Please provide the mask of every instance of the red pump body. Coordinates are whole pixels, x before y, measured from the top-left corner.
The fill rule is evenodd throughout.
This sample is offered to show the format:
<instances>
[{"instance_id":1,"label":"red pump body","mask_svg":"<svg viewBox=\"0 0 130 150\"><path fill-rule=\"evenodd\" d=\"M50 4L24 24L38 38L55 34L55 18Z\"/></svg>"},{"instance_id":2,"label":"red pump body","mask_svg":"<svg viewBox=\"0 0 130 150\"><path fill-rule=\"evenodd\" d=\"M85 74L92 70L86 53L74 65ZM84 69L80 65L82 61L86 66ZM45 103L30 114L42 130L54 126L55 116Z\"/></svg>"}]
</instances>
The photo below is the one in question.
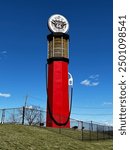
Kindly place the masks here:
<instances>
[{"instance_id":1,"label":"red pump body","mask_svg":"<svg viewBox=\"0 0 130 150\"><path fill-rule=\"evenodd\" d=\"M62 124L64 124L67 120L69 116L69 101L68 84L68 62L62 61L53 61L48 64L48 97L47 114L47 119L46 126L49 127L55 127L70 128L70 121L68 121L66 125L60 125L60 126L55 122ZM56 122L53 121L55 120ZM52 112L49 112L50 111Z\"/></svg>"}]
</instances>

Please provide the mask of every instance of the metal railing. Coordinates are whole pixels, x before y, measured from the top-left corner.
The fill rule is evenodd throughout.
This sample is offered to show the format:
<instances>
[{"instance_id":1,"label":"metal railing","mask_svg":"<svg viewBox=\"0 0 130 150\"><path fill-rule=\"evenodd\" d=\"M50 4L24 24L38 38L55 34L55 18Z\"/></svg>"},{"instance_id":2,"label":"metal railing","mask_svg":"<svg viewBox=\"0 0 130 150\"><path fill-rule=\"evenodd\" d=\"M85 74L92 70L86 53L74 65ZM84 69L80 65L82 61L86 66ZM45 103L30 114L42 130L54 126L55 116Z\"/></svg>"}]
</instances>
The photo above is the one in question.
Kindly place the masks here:
<instances>
[{"instance_id":1,"label":"metal railing","mask_svg":"<svg viewBox=\"0 0 130 150\"><path fill-rule=\"evenodd\" d=\"M73 119L70 118L70 128L56 128L46 127L46 111L39 110L38 108L22 107L18 108L16 108L0 109L0 123L3 124L20 124L31 125L35 125L43 127L48 130L51 131L59 133L72 138L80 140L99 140L112 139L113 137L113 127L108 125L104 125L99 123L93 122L84 122L79 120Z\"/></svg>"}]
</instances>

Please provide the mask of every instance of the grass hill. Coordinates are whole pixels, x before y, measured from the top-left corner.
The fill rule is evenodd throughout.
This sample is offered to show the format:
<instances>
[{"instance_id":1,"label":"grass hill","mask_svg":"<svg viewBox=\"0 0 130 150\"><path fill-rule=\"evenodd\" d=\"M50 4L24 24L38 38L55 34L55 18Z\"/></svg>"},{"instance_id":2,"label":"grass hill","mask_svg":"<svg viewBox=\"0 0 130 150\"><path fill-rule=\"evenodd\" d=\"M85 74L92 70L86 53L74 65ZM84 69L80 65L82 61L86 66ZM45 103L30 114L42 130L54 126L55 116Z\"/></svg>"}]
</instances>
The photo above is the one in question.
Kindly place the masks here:
<instances>
[{"instance_id":1,"label":"grass hill","mask_svg":"<svg viewBox=\"0 0 130 150\"><path fill-rule=\"evenodd\" d=\"M0 150L112 150L112 140L96 141L83 141L76 140L54 132L50 131L45 128L36 127L30 126L14 125L10 125L4 124L5 125L0 125Z\"/></svg>"}]
</instances>

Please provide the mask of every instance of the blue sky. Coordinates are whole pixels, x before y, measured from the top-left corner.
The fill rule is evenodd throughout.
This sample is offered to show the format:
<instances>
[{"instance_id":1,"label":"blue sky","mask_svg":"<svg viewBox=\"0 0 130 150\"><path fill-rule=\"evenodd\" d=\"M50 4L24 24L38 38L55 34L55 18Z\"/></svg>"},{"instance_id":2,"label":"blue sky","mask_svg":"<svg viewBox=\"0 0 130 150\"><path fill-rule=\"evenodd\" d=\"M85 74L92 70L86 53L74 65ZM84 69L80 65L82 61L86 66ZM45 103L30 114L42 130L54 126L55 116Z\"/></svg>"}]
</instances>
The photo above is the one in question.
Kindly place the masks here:
<instances>
[{"instance_id":1,"label":"blue sky","mask_svg":"<svg viewBox=\"0 0 130 150\"><path fill-rule=\"evenodd\" d=\"M0 3L0 108L16 107L23 106L26 94L29 94L27 105L39 105L45 109L46 105L45 71L46 58L47 54L47 43L46 36L50 33L47 27L47 21L50 16L57 13L63 15L68 19L70 26L69 32L70 38L70 57L69 72L73 75L74 81L74 88L72 114L70 117L87 121L93 120L99 122L105 122L112 123L112 105L113 101L112 78L113 75L112 70L112 57L113 53L112 46L112 0L74 0L61 0L63 1L49 0L1 0Z\"/></svg>"}]
</instances>

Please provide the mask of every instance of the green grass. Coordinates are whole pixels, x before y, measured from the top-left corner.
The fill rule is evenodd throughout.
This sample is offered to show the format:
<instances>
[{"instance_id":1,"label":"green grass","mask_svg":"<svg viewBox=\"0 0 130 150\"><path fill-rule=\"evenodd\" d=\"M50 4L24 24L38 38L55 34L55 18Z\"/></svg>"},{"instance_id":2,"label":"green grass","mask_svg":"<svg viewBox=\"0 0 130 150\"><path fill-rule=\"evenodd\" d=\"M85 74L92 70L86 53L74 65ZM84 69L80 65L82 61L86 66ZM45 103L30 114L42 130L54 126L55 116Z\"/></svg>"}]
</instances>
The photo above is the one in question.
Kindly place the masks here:
<instances>
[{"instance_id":1,"label":"green grass","mask_svg":"<svg viewBox=\"0 0 130 150\"><path fill-rule=\"evenodd\" d=\"M45 128L34 127L30 126L14 125L0 125L0 150L112 150L112 140L94 141L85 141L83 142L79 140L73 139L61 134L48 130Z\"/></svg>"},{"instance_id":2,"label":"green grass","mask_svg":"<svg viewBox=\"0 0 130 150\"><path fill-rule=\"evenodd\" d=\"M104 140L108 139L112 139L112 137L111 133L103 132L105 133L101 132L96 133L98 132L96 131L91 131L91 132L87 130L83 130L83 134L82 135L82 131L77 129L78 130L75 130L71 128L70 129L66 128L59 128L61 129L57 128L46 128L50 131L52 131L57 133L61 133L63 135L70 137L74 139L82 140L83 137L83 140L98 140L96 139L101 140L102 138L102 140L106 139Z\"/></svg>"}]
</instances>

